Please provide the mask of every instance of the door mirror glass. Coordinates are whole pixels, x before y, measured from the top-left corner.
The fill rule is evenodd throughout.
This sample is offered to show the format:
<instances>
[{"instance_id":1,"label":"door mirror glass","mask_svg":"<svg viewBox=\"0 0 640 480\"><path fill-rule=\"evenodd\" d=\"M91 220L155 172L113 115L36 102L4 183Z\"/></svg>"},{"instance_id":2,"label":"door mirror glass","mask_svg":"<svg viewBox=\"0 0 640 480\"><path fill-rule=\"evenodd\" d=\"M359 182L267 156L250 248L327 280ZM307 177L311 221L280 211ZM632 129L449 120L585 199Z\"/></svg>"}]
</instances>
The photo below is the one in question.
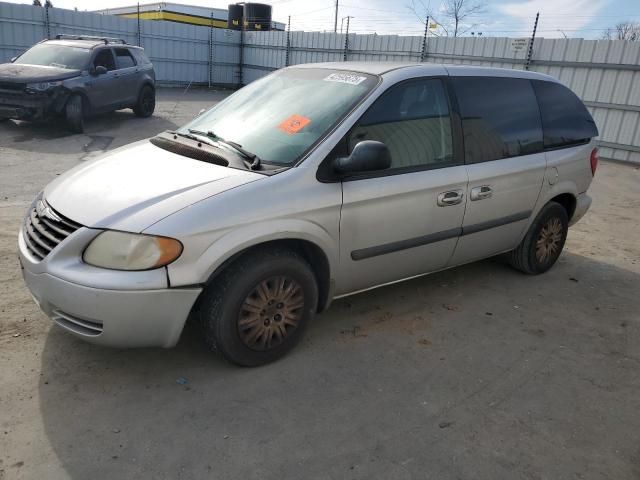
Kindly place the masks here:
<instances>
[{"instance_id":1,"label":"door mirror glass","mask_svg":"<svg viewBox=\"0 0 640 480\"><path fill-rule=\"evenodd\" d=\"M382 142L370 140L365 140L356 144L350 156L346 157L337 158L334 163L334 170L339 174L357 173L388 169L391 165L391 154L389 148Z\"/></svg>"},{"instance_id":2,"label":"door mirror glass","mask_svg":"<svg viewBox=\"0 0 640 480\"><path fill-rule=\"evenodd\" d=\"M100 65L96 67L95 68L93 72L97 77L98 75L102 75L107 73L107 68L101 65Z\"/></svg>"}]
</instances>

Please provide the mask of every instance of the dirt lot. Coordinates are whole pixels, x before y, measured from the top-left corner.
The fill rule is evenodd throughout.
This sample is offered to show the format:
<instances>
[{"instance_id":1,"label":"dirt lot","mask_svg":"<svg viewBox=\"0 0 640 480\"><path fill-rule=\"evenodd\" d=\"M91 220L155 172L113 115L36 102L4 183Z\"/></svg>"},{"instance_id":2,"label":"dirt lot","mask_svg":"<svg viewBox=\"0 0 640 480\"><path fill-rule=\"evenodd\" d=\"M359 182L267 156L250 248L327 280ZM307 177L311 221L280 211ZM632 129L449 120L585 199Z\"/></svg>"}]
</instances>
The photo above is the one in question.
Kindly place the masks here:
<instances>
[{"instance_id":1,"label":"dirt lot","mask_svg":"<svg viewBox=\"0 0 640 480\"><path fill-rule=\"evenodd\" d=\"M114 478L327 479L631 479L640 479L640 170L636 167L602 162L591 190L595 205L586 217L570 231L567 247L558 265L544 276L526 277L493 259L341 300L313 323L303 343L286 359L259 369L242 369L227 365L205 351L193 329L187 329L176 349L112 350L85 344L55 327L38 311L22 282L16 256L16 231L30 199L55 175L95 154L185 122L204 106L217 102L225 92L162 90L156 116L149 120L137 119L129 112L120 112L89 122L87 135L69 135L60 127L10 123L0 125L0 479Z\"/></svg>"}]
</instances>

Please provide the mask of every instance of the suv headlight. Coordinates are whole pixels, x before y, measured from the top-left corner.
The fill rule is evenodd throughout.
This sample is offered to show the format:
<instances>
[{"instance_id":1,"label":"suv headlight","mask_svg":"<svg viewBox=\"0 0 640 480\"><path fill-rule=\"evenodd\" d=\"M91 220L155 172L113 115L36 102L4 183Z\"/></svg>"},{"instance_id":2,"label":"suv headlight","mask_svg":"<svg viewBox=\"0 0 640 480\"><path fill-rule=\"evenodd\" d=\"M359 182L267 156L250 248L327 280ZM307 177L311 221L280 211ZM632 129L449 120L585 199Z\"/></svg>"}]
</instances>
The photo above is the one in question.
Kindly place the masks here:
<instances>
[{"instance_id":1,"label":"suv headlight","mask_svg":"<svg viewBox=\"0 0 640 480\"><path fill-rule=\"evenodd\" d=\"M174 261L181 255L183 248L181 242L172 238L115 231L105 231L93 239L83 254L84 261L91 265L108 269L137 271L154 269L165 266Z\"/></svg>"},{"instance_id":2,"label":"suv headlight","mask_svg":"<svg viewBox=\"0 0 640 480\"><path fill-rule=\"evenodd\" d=\"M31 83L27 84L27 89L39 91L45 91L51 88L58 87L56 86L61 86L63 82L61 81L51 81L53 82L49 82Z\"/></svg>"}]
</instances>

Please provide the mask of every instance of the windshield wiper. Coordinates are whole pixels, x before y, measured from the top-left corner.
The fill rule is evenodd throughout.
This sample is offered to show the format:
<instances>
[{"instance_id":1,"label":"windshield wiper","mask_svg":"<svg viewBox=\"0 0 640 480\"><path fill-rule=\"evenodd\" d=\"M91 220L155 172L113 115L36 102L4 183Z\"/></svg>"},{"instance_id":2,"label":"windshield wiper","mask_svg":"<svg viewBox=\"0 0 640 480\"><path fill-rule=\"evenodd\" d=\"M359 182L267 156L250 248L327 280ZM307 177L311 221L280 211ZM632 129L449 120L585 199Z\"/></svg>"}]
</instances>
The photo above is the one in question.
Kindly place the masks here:
<instances>
[{"instance_id":1,"label":"windshield wiper","mask_svg":"<svg viewBox=\"0 0 640 480\"><path fill-rule=\"evenodd\" d=\"M249 161L247 163L250 170L258 170L261 166L261 159L257 155L242 148L242 146L235 142L227 140L217 135L212 131L202 131L194 129L189 129L189 133L195 136L203 136L215 141L229 146L242 156L245 159Z\"/></svg>"}]
</instances>

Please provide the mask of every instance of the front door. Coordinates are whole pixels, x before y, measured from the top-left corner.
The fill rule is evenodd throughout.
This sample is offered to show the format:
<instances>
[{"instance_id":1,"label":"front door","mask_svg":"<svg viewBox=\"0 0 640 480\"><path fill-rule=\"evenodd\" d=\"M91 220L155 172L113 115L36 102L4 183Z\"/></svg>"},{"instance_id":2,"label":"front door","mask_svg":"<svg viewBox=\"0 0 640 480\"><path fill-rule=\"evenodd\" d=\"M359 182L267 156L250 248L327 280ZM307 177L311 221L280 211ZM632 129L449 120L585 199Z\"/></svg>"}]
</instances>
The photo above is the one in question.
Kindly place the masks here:
<instances>
[{"instance_id":1,"label":"front door","mask_svg":"<svg viewBox=\"0 0 640 480\"><path fill-rule=\"evenodd\" d=\"M542 141L542 131L539 109L531 83L528 79L460 76L452 79L462 119L465 152L469 181L469 196L464 217L463 230L450 265L461 264L510 250L516 247L527 225L541 190L546 164Z\"/></svg>"},{"instance_id":2,"label":"front door","mask_svg":"<svg viewBox=\"0 0 640 480\"><path fill-rule=\"evenodd\" d=\"M108 70L106 74L99 75L93 74L88 81L86 89L91 106L94 111L105 111L114 108L118 101L118 89L114 88L115 84L115 73L116 67L115 62L111 48L104 48L97 51L92 63L92 68L94 69L99 66L105 67Z\"/></svg>"},{"instance_id":3,"label":"front door","mask_svg":"<svg viewBox=\"0 0 640 480\"><path fill-rule=\"evenodd\" d=\"M336 294L343 294L433 271L443 268L451 257L461 229L467 195L467 173L458 151L454 152L453 129L445 81L438 78L426 78L407 81L394 86L382 95L361 118L346 138L348 153L361 140L375 140L385 143L391 151L392 165L389 170L343 180L343 202L340 224L340 281L336 288Z\"/></svg>"}]
</instances>

